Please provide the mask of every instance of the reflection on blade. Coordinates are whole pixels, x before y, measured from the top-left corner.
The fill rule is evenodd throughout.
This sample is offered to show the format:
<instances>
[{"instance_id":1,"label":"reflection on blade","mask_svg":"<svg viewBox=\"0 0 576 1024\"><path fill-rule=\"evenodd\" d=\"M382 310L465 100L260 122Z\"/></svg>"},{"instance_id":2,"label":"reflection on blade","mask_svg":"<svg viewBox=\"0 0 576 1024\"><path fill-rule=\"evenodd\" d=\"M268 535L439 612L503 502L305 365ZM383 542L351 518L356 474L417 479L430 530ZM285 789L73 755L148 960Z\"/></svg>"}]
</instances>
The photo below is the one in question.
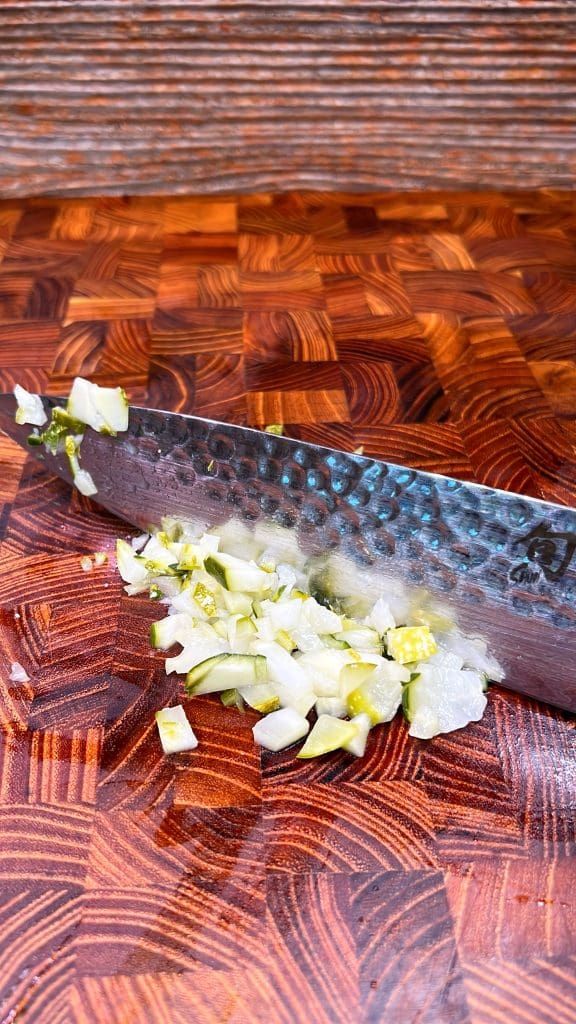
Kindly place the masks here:
<instances>
[{"instance_id":1,"label":"reflection on blade","mask_svg":"<svg viewBox=\"0 0 576 1024\"><path fill-rule=\"evenodd\" d=\"M452 617L464 632L482 637L505 669L508 686L576 711L576 511L544 502L236 426L152 410L132 408L128 433L110 439L88 431L83 446L83 464L97 483L96 501L140 528L158 526L165 515L216 527L233 518L250 526L267 521L272 529L292 529L299 545L310 555L340 554L353 562L357 578L366 587L386 576L390 587L406 587L411 598ZM13 424L14 399L0 397L0 426L25 446L28 429ZM43 454L47 469L71 481L65 458Z\"/></svg>"}]
</instances>

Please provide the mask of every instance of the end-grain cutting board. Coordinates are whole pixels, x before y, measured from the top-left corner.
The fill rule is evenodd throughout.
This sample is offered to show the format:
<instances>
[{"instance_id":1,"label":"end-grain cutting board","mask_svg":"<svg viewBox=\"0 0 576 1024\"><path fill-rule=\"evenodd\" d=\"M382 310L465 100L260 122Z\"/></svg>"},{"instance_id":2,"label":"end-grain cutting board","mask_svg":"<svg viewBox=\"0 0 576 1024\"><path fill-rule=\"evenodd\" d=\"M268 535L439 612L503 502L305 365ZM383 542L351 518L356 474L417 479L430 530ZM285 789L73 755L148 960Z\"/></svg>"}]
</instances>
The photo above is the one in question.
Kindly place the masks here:
<instances>
[{"instance_id":1,"label":"end-grain cutting board","mask_svg":"<svg viewBox=\"0 0 576 1024\"><path fill-rule=\"evenodd\" d=\"M428 743L408 739L399 721L378 730L364 760L338 753L309 764L253 747L251 719L204 697L188 705L201 745L192 754L162 757L152 713L181 694L148 648L147 625L157 614L149 601L125 596L112 565L83 573L80 557L112 546L126 528L0 440L0 1020L38 1024L224 1024L376 1024L384 1020L402 1024L572 1024L574 1017L574 808L575 770L572 724L564 714L494 688L482 722ZM282 421L291 435L405 463L570 504L576 500L576 201L566 193L363 195L313 193L221 199L35 200L0 204L0 391L21 384L54 395L66 393L75 374L126 387L133 401L258 426ZM26 666L30 683L9 682L14 660Z\"/></svg>"}]
</instances>

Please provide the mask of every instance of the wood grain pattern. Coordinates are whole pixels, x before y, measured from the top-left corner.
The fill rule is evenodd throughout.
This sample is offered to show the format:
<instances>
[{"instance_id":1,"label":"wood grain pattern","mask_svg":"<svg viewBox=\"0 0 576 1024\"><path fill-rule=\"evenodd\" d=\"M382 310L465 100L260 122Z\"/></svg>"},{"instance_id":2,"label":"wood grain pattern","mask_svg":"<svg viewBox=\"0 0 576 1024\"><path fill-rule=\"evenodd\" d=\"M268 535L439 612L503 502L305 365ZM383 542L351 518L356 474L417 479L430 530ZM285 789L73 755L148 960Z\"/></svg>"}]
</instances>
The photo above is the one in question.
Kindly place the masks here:
<instances>
[{"instance_id":1,"label":"wood grain pattern","mask_svg":"<svg viewBox=\"0 0 576 1024\"><path fill-rule=\"evenodd\" d=\"M168 4L145 0L69 3L39 0L10 0L2 5L0 52L2 103L0 196L45 194L209 193L299 188L541 187L572 188L576 166L574 102L576 15L572 0L499 0L483 5L474 0L324 0L293 0L280 6L240 0L173 0ZM51 222L57 232L73 230L78 240L95 228L110 241L125 223L121 202L96 213L79 198L72 218L48 198L30 216L27 224L42 232ZM215 212L194 200L172 209L167 231L235 231L232 207ZM368 214L351 198L339 215L352 230L369 229L375 218L388 222L402 219L408 207L389 205L385 198ZM21 306L36 302L25 279L13 281L3 298L18 316ZM442 201L419 202L419 219L443 218ZM155 208L144 198L140 207L150 233L159 230ZM239 222L252 232L260 230L258 211L252 211ZM438 258L459 259L446 241L439 241Z\"/></svg>"},{"instance_id":2,"label":"wood grain pattern","mask_svg":"<svg viewBox=\"0 0 576 1024\"><path fill-rule=\"evenodd\" d=\"M201 742L196 752L163 758L152 719L156 708L184 699L179 684L148 649L148 628L158 611L150 601L125 596L112 563L84 574L80 556L112 547L128 529L0 438L0 1020L34 1024L125 1024L129 1021L213 1024L380 1024L493 1024L520 1019L528 1024L571 1024L574 1014L574 725L565 714L494 687L485 718L468 729L425 743L409 739L398 721L374 732L365 759L337 753L311 763L256 750L249 730L256 713L222 709L212 697L184 700ZM290 435L470 479L572 504L576 495L576 197L548 190L513 193L358 194L307 192L212 198L33 199L0 204L0 388L17 383L61 395L77 373L107 384L125 383L133 400L259 426L282 418ZM11 662L23 663L31 681L10 682ZM61 23L73 27L69 8L59 8Z\"/></svg>"}]
</instances>

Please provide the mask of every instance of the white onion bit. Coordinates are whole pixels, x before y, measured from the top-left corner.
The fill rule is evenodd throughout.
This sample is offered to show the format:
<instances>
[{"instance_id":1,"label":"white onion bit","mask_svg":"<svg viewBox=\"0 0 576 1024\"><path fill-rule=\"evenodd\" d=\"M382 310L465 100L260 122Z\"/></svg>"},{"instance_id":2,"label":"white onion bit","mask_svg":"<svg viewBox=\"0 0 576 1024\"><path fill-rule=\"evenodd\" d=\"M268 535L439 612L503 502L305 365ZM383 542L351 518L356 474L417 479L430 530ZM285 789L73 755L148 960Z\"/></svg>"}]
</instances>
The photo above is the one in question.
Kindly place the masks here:
<instances>
[{"instance_id":1,"label":"white onion bit","mask_svg":"<svg viewBox=\"0 0 576 1024\"><path fill-rule=\"evenodd\" d=\"M30 681L30 678L22 665L16 661L11 664L11 671L9 677L10 681L20 683L26 683Z\"/></svg>"}]
</instances>

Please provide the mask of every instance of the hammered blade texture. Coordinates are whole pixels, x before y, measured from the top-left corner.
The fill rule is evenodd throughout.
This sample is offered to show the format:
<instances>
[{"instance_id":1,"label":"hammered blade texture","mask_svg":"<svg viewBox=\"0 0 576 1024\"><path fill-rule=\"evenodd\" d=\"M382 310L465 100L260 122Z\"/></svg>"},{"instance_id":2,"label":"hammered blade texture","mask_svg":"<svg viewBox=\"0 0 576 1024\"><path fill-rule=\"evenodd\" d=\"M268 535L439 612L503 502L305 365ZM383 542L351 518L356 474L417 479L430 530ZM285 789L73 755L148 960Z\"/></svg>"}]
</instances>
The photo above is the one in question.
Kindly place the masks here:
<instances>
[{"instance_id":1,"label":"hammered blade texture","mask_svg":"<svg viewBox=\"0 0 576 1024\"><path fill-rule=\"evenodd\" d=\"M251 429L163 411L132 408L129 434L113 440L88 431L83 447L83 462L98 486L97 502L143 529L158 527L165 515L219 527L231 519L251 525L264 521L295 532L302 550L314 557L340 552L358 566L358 590L383 584L405 591L409 599L447 614L462 628L484 638L515 687L576 711L576 568L576 512L568 508ZM566 675L550 681L549 663L560 648ZM70 480L66 458L43 456L58 474ZM342 581L342 597L350 586L349 577ZM331 590L338 589L338 579L331 581ZM49 407L55 400L43 398Z\"/></svg>"},{"instance_id":2,"label":"hammered blade texture","mask_svg":"<svg viewBox=\"0 0 576 1024\"><path fill-rule=\"evenodd\" d=\"M297 532L302 547L313 554L339 549L363 567L375 567L393 575L401 565L406 581L447 593L457 590L464 600L473 604L501 601L560 627L576 626L576 620L571 613L576 595L576 565L557 578L545 573L536 559L526 571L526 583L513 578L528 556L532 536L546 535L556 547L555 562L562 563L565 549L576 544L576 511L472 484L252 430L159 411L133 409L131 437L125 441L101 446L106 463L96 469L102 480L98 498L139 525L159 525L162 516L173 515L208 521L213 526L235 517L250 524L265 519ZM122 479L122 500L116 490Z\"/></svg>"}]
</instances>

